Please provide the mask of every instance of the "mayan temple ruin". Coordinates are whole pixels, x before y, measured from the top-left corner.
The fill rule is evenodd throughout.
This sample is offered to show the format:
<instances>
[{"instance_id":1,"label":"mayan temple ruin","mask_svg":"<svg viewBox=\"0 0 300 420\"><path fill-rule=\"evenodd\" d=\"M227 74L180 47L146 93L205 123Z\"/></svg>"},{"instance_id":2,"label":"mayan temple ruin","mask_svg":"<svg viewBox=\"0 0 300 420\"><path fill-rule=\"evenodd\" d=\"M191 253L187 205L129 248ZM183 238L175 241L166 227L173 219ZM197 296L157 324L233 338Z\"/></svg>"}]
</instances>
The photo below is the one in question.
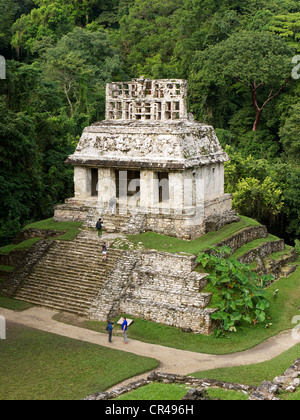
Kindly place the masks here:
<instances>
[{"instance_id":1,"label":"mayan temple ruin","mask_svg":"<svg viewBox=\"0 0 300 420\"><path fill-rule=\"evenodd\" d=\"M152 231L185 239L193 239L202 235L211 230L216 230L227 224L238 219L231 207L231 195L224 193L224 163L228 160L228 156L222 149L213 128L193 120L193 116L187 112L187 82L183 80L151 80L144 77L127 82L119 82L108 84L106 90L106 119L85 128L74 154L68 157L67 163L74 165L75 196L55 208L55 221L82 221L86 227L94 227L97 219L103 216L106 231L134 234L146 231Z\"/></svg>"},{"instance_id":2,"label":"mayan temple ruin","mask_svg":"<svg viewBox=\"0 0 300 420\"><path fill-rule=\"evenodd\" d=\"M231 207L231 195L224 193L224 163L229 159L221 147L212 127L195 121L186 109L187 82L183 80L151 80L140 78L127 83L123 82L108 84L106 95L106 119L85 129L74 154L68 157L67 163L74 165L75 196L55 208L55 221L79 221L80 229L73 240L64 240L61 232L33 229L21 233L28 238L43 237L23 254L0 255L3 264L9 265L16 260L16 268L2 284L2 292L17 299L98 321L106 321L123 314L179 328L185 331L208 335L213 332L216 325L211 315L219 309L210 304L214 292L207 290L208 274L198 270L198 253L207 251L205 238L201 238L206 232L218 230L224 226L222 242L218 233L209 235L214 246L228 246L232 253L241 252L237 261L254 265L253 270L261 274L273 274L275 278L287 276L297 268L295 249L286 247L284 241L268 234L266 226L237 216ZM184 239L182 249L173 252L165 243L163 250L139 242L144 235L137 235L135 245L130 235L151 231L163 234L162 238L157 235L157 240L169 241L165 235ZM197 237L199 250L184 252L184 244ZM108 259L101 258L101 244L108 240ZM99 238L95 226L99 217L103 218L103 231ZM278 256L276 261L271 258L274 253Z\"/></svg>"}]
</instances>

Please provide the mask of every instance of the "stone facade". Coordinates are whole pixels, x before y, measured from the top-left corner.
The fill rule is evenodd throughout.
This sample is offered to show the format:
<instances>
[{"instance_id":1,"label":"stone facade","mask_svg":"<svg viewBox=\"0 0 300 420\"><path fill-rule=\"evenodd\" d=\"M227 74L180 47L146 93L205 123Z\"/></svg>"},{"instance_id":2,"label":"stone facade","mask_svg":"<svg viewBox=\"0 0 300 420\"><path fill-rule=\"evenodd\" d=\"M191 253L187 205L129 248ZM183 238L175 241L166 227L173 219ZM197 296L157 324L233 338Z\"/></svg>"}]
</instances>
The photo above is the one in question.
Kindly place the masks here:
<instances>
[{"instance_id":1,"label":"stone facade","mask_svg":"<svg viewBox=\"0 0 300 420\"><path fill-rule=\"evenodd\" d=\"M231 207L231 195L224 193L224 162L228 161L228 156L222 149L213 128L195 121L187 112L186 101L187 82L183 80L153 80L140 78L127 83L113 83L107 85L106 108L106 120L95 124L85 129L74 153L66 161L74 166L75 195L61 206L55 208L55 220L60 221L76 220L85 222L89 226L94 226L97 219L102 216L111 217L112 223L115 215L123 218L132 216L131 224L138 214L144 216L144 224L137 231L150 230L186 239L190 239L202 235L208 231L217 229L237 219Z\"/></svg>"},{"instance_id":2,"label":"stone facade","mask_svg":"<svg viewBox=\"0 0 300 420\"><path fill-rule=\"evenodd\" d=\"M146 79L142 78L124 83L123 82L108 84L106 90L106 120L116 120L120 119L127 120L155 120L153 121L182 119L187 117L186 99L187 89L187 82L181 79L165 80L154 80Z\"/></svg>"},{"instance_id":3,"label":"stone facade","mask_svg":"<svg viewBox=\"0 0 300 420\"><path fill-rule=\"evenodd\" d=\"M207 335L213 331L214 325L210 317L215 310L207 307L213 294L201 292L207 283L207 275L195 272L196 257L188 254L172 254L154 251L145 251L141 252L126 252L113 271L107 279L106 283L92 305L89 316L92 319L105 321L124 312L132 316L180 328L189 331Z\"/></svg>"}]
</instances>

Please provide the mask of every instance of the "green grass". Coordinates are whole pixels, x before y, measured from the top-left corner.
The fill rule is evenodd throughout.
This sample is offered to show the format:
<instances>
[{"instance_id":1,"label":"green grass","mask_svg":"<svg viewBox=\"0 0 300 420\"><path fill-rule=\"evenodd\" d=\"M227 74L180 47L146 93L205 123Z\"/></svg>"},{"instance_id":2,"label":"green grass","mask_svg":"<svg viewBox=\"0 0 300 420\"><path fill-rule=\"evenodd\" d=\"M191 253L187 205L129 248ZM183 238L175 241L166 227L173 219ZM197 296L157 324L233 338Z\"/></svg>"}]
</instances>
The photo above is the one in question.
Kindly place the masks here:
<instances>
[{"instance_id":1,"label":"green grass","mask_svg":"<svg viewBox=\"0 0 300 420\"><path fill-rule=\"evenodd\" d=\"M254 220L243 216L241 216L241 220L238 222L232 223L215 232L210 232L200 238L190 241L181 240L176 238L158 234L153 232L149 232L136 235L128 235L128 239L135 244L142 242L143 246L148 249L153 249L173 253L182 252L194 254L197 254L203 251L209 247L217 244L243 229L252 226L259 226L260 224Z\"/></svg>"},{"instance_id":2,"label":"green grass","mask_svg":"<svg viewBox=\"0 0 300 420\"><path fill-rule=\"evenodd\" d=\"M28 309L35 306L27 302L3 296L0 295L0 307L7 309L16 311L20 312Z\"/></svg>"},{"instance_id":3,"label":"green grass","mask_svg":"<svg viewBox=\"0 0 300 420\"><path fill-rule=\"evenodd\" d=\"M80 400L91 394L103 391L126 379L153 369L159 365L155 359L146 358L80 341L23 327L16 324L8 324L6 340L0 340L0 375L1 379L0 400Z\"/></svg>"},{"instance_id":4,"label":"green grass","mask_svg":"<svg viewBox=\"0 0 300 420\"><path fill-rule=\"evenodd\" d=\"M288 245L285 245L285 249L281 251L275 252L269 255L266 259L266 261L272 261L270 260L276 261L284 256L289 255L293 249L293 247Z\"/></svg>"},{"instance_id":5,"label":"green grass","mask_svg":"<svg viewBox=\"0 0 300 420\"><path fill-rule=\"evenodd\" d=\"M210 397L214 398L218 398L221 400L227 400L232 401L236 400L240 401L244 401L248 400L248 394L246 394L240 391L236 391L228 390L217 388L211 388L207 390L207 391Z\"/></svg>"},{"instance_id":6,"label":"green grass","mask_svg":"<svg viewBox=\"0 0 300 420\"><path fill-rule=\"evenodd\" d=\"M54 238L56 239L70 241L72 241L76 238L80 231L80 227L82 226L82 222L54 222L52 217L48 219L26 225L23 229L23 231L31 228L42 229L48 229L53 230L62 231L62 235L59 237ZM8 254L14 251L27 250L38 241L43 239L39 237L37 238L32 238L24 241L18 244L11 244L4 246L0 248L0 253L4 254ZM49 238L50 241L53 238Z\"/></svg>"},{"instance_id":7,"label":"green grass","mask_svg":"<svg viewBox=\"0 0 300 420\"><path fill-rule=\"evenodd\" d=\"M216 379L222 381L232 382L258 386L265 380L273 381L274 378L281 375L293 364L295 360L299 358L300 350L300 344L297 344L287 351L269 361L261 363L245 366L241 366L226 368L222 368L192 373L191 376L202 378Z\"/></svg>"},{"instance_id":8,"label":"green grass","mask_svg":"<svg viewBox=\"0 0 300 420\"><path fill-rule=\"evenodd\" d=\"M139 388L129 393L122 395L116 399L117 401L136 400L149 400L158 401L169 400L173 401L182 399L182 397L186 395L188 390L190 387L186 385L178 384L166 384L154 382L147 385ZM221 389L217 388L210 388L206 390L208 394L211 398L225 400L247 400L249 396L241 392L234 391Z\"/></svg>"},{"instance_id":9,"label":"green grass","mask_svg":"<svg viewBox=\"0 0 300 420\"><path fill-rule=\"evenodd\" d=\"M282 395L281 395L280 399L282 400L291 401L295 401L295 400L299 401L300 399L300 389L298 388L295 393L290 394L292 393L287 392Z\"/></svg>"},{"instance_id":10,"label":"green grass","mask_svg":"<svg viewBox=\"0 0 300 420\"><path fill-rule=\"evenodd\" d=\"M82 222L55 222L52 217L48 219L44 220L33 223L26 225L23 229L23 231L31 228L42 229L46 229L62 231L67 231L67 233L58 238L61 240L69 240L71 241L75 239L79 232L80 227L82 226Z\"/></svg>"},{"instance_id":11,"label":"green grass","mask_svg":"<svg viewBox=\"0 0 300 420\"><path fill-rule=\"evenodd\" d=\"M0 265L0 271L3 271L9 273L13 272L15 269L15 267L13 266Z\"/></svg>"},{"instance_id":12,"label":"green grass","mask_svg":"<svg viewBox=\"0 0 300 420\"><path fill-rule=\"evenodd\" d=\"M256 249L261 245L267 242L270 242L279 240L279 238L273 235L269 234L266 238L260 238L252 241L242 246L228 258L233 259L237 259L239 258L247 252L251 250Z\"/></svg>"},{"instance_id":13,"label":"green grass","mask_svg":"<svg viewBox=\"0 0 300 420\"><path fill-rule=\"evenodd\" d=\"M168 400L180 400L188 392L186 391L190 388L185 385L175 384L163 384L155 382L139 388L129 393L124 394L118 397L116 400L145 400L143 401L152 400L161 400L159 401Z\"/></svg>"},{"instance_id":14,"label":"green grass","mask_svg":"<svg viewBox=\"0 0 300 420\"><path fill-rule=\"evenodd\" d=\"M4 254L8 254L11 252L16 251L27 250L31 248L35 243L41 239L42 238L33 238L26 240L18 244L11 244L4 246L0 248L0 253Z\"/></svg>"}]
</instances>

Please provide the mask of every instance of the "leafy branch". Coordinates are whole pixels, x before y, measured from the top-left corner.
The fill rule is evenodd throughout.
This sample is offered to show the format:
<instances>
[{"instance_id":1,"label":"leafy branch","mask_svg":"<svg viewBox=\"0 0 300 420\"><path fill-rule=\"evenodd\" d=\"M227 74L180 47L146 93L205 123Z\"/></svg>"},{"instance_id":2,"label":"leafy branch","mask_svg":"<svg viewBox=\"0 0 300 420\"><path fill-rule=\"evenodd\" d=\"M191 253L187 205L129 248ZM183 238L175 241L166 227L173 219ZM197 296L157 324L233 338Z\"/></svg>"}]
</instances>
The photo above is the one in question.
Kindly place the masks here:
<instances>
[{"instance_id":1,"label":"leafy branch","mask_svg":"<svg viewBox=\"0 0 300 420\"><path fill-rule=\"evenodd\" d=\"M216 248L211 248L211 253L201 254L197 260L203 267L211 273L208 277L210 284L217 289L221 299L218 311L211 315L212 319L216 320L219 327L217 334L221 334L226 331L227 332L237 331L237 327L242 321L255 325L259 323L265 322L270 304L266 296L264 286L269 282L274 280L273 275L267 275L259 277L256 273L252 272L248 265L242 263L235 259L231 260L225 257L232 253L229 247Z\"/></svg>"}]
</instances>

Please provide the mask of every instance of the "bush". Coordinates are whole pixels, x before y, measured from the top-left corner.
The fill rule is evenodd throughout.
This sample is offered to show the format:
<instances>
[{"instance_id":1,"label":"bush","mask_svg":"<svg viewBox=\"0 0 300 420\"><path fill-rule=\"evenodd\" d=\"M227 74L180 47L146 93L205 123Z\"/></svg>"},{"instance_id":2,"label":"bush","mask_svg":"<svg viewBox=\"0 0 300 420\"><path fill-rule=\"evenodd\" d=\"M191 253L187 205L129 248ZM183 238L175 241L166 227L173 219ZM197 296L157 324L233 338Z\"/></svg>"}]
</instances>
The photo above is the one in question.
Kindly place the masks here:
<instances>
[{"instance_id":1,"label":"bush","mask_svg":"<svg viewBox=\"0 0 300 420\"><path fill-rule=\"evenodd\" d=\"M226 246L221 248L211 248L211 254L201 254L197 260L201 265L211 273L208 278L210 283L220 296L220 303L219 310L210 316L217 321L219 328L217 332L218 335L224 332L237 331L236 326L243 321L254 325L264 322L267 317L267 311L270 305L265 293L264 286L275 278L271 275L263 276L259 277L256 273L252 272L248 265L241 263L236 259L230 260L224 257L231 253L231 249Z\"/></svg>"}]
</instances>

